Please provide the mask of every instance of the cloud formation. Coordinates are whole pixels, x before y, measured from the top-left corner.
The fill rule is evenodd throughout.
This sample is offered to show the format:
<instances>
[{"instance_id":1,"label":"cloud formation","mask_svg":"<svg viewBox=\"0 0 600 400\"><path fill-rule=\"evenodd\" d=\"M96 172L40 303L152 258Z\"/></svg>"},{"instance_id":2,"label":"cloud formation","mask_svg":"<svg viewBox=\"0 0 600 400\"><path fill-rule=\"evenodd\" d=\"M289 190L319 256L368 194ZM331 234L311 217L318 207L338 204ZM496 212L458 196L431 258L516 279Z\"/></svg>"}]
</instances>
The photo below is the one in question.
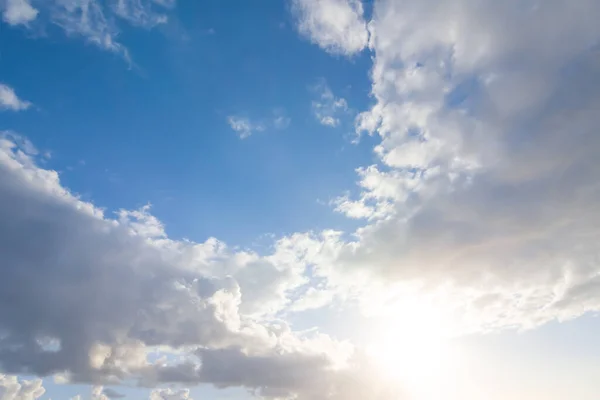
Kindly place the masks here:
<instances>
[{"instance_id":1,"label":"cloud formation","mask_svg":"<svg viewBox=\"0 0 600 400\"><path fill-rule=\"evenodd\" d=\"M227 122L231 128L233 130L238 133L239 138L244 140L256 132L263 132L268 129L283 130L289 127L291 120L287 115L284 109L280 108L275 108L272 112L272 116L263 119L253 120L247 117L232 115L227 117Z\"/></svg>"},{"instance_id":2,"label":"cloud formation","mask_svg":"<svg viewBox=\"0 0 600 400\"><path fill-rule=\"evenodd\" d=\"M28 101L23 100L18 97L13 88L5 84L0 83L0 110L22 111L28 109L32 104Z\"/></svg>"},{"instance_id":3,"label":"cloud formation","mask_svg":"<svg viewBox=\"0 0 600 400\"><path fill-rule=\"evenodd\" d=\"M0 252L3 256L0 284L0 367L7 372L62 376L69 381L103 385L131 380L143 386L209 383L219 387L243 386L259 397L309 400L398 399L397 389L379 380L358 348L317 333L295 332L280 317L287 312L322 307L340 298L358 302L366 315L398 313L406 298L440 309L456 332L535 327L554 319L564 320L600 309L600 267L598 263L600 147L600 74L598 50L600 43L600 3L593 0L570 2L377 0L369 27L373 66L371 74L374 105L356 118L357 131L379 137L374 152L378 162L357 169L358 193L335 200L336 211L365 222L348 240L341 232L298 233L279 239L268 254L230 248L213 237L203 243L169 239L161 222L145 207L108 216L99 208L78 198L61 184L58 173L38 166L34 145L10 133L0 140ZM328 52L351 54L363 49L369 39L360 2L298 0L293 3L300 31ZM116 42L109 18L90 1L58 2L54 22L109 50ZM0 381L10 399L35 399L43 393L40 381L27 382L3 375ZM228 124L245 138L258 128L243 118L229 117ZM325 109L346 109L329 90L317 108L326 119ZM151 392L155 399L189 398L189 392L160 389ZM2 104L21 104L11 88L11 94ZM97 399L109 396L100 386Z\"/></svg>"},{"instance_id":4,"label":"cloud formation","mask_svg":"<svg viewBox=\"0 0 600 400\"><path fill-rule=\"evenodd\" d=\"M311 88L317 95L319 99L312 101L312 110L316 118L322 126L335 127L340 126L340 115L348 111L348 106L346 100L343 98L335 96L328 85L325 80L321 80L318 84Z\"/></svg>"},{"instance_id":5,"label":"cloud formation","mask_svg":"<svg viewBox=\"0 0 600 400\"><path fill-rule=\"evenodd\" d=\"M166 12L175 6L175 0L52 0L36 3L37 8L33 7L31 0L6 0L0 3L4 21L11 25L22 25L29 26L33 23L58 25L67 36L79 37L96 46L123 56L126 60L131 61L127 48L119 42L118 37L120 32L119 23L124 20L131 25L149 29L159 24L166 23L168 19Z\"/></svg>"},{"instance_id":6,"label":"cloud formation","mask_svg":"<svg viewBox=\"0 0 600 400\"><path fill-rule=\"evenodd\" d=\"M265 131L265 126L261 123L255 123L251 122L248 118L237 116L227 116L227 121L230 126L234 131L238 133L240 139L244 139L249 137L255 132Z\"/></svg>"},{"instance_id":7,"label":"cloud formation","mask_svg":"<svg viewBox=\"0 0 600 400\"><path fill-rule=\"evenodd\" d=\"M26 0L5 0L4 4L0 4L0 7L4 6L3 13L3 21L13 26L22 24L25 25L34 20L35 20L38 14L38 10L31 5L30 1Z\"/></svg>"},{"instance_id":8,"label":"cloud formation","mask_svg":"<svg viewBox=\"0 0 600 400\"><path fill-rule=\"evenodd\" d=\"M34 400L40 398L45 392L41 379L29 380L19 380L16 376L0 374L0 400Z\"/></svg>"},{"instance_id":9,"label":"cloud formation","mask_svg":"<svg viewBox=\"0 0 600 400\"><path fill-rule=\"evenodd\" d=\"M369 36L366 23L363 17L363 7L361 2L357 0L292 0L292 9L297 21L297 26L300 33L325 50L331 53L349 55L359 52L367 46Z\"/></svg>"},{"instance_id":10,"label":"cloud formation","mask_svg":"<svg viewBox=\"0 0 600 400\"><path fill-rule=\"evenodd\" d=\"M200 243L172 240L167 237L161 223L149 213L148 207L133 211L121 210L113 220L92 204L81 201L62 186L55 171L42 169L35 162L36 151L30 143L11 134L4 136L0 143L0 218L2 222L0 248L3 254L3 278L0 283L0 367L7 372L32 374L40 376L59 375L62 381L112 385L136 379L140 385L152 387L168 382L191 384L210 383L221 387L242 386L263 392L267 398L274 390L279 397L300 393L353 370L349 362L355 351L349 344L337 342L325 335L294 333L286 323L273 317L289 303L290 294L306 283L307 257L315 254L320 239L302 234L280 239L270 254L262 256L248 251L232 251L215 239ZM177 354L182 361L174 362L167 357L150 362L149 354L156 351L164 355ZM230 369L228 362L261 370L264 374ZM296 372L311 364L311 375ZM338 399L324 391L321 398ZM99 387L97 396L109 396ZM314 399L312 392L299 398ZM279 374L281 379L268 379Z\"/></svg>"},{"instance_id":11,"label":"cloud formation","mask_svg":"<svg viewBox=\"0 0 600 400\"><path fill-rule=\"evenodd\" d=\"M357 118L357 129L379 137L381 142L374 149L380 163L359 169L360 195L340 199L336 208L351 217L368 218L372 221L356 232L357 241L339 244L338 253L322 267L323 275L339 274L339 280L348 283L341 271L355 271L405 287L418 288L421 294L436 298L473 330L500 327L532 327L556 318L569 319L600 307L597 254L599 187L596 177L600 171L597 109L600 104L599 52L600 29L590 16L600 16L600 3L584 0L572 9L572 3L560 1L531 4L514 1L453 2L380 0L376 2L371 27L374 65L372 71L372 92L377 104Z\"/></svg>"}]
</instances>

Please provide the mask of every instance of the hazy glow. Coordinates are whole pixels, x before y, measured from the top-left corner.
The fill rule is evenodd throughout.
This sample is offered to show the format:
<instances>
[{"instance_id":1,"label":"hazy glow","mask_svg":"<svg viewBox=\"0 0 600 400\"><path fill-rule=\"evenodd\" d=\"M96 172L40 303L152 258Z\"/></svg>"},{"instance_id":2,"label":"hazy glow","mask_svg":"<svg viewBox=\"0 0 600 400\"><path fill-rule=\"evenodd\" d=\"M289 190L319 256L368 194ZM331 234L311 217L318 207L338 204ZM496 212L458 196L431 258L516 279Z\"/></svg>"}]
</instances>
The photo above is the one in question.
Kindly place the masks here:
<instances>
[{"instance_id":1,"label":"hazy glow","mask_svg":"<svg viewBox=\"0 0 600 400\"><path fill-rule=\"evenodd\" d=\"M397 306L396 312L381 320L371 334L371 339L367 349L368 353L373 360L381 369L381 373L394 382L401 383L404 389L422 399L435 399L442 395L449 382L452 371L457 365L460 358L456 349L452 344L451 333L447 320L442 313L426 304L414 301Z\"/></svg>"}]
</instances>

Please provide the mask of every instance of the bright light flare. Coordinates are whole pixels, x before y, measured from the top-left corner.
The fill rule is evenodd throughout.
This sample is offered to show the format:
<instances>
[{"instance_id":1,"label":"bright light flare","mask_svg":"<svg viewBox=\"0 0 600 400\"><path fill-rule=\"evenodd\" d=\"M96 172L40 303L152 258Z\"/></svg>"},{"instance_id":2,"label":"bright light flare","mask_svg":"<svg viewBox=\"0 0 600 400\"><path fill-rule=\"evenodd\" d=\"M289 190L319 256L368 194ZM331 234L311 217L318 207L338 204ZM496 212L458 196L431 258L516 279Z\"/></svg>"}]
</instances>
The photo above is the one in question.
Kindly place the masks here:
<instances>
[{"instance_id":1,"label":"bright light flare","mask_svg":"<svg viewBox=\"0 0 600 400\"><path fill-rule=\"evenodd\" d=\"M388 316L381 319L372 332L370 342L367 348L367 352L379 368L382 375L400 385L421 399L438 399L451 378L453 370L459 361L456 349L452 346L451 333L447 321L439 311L415 301L404 305L395 307L395 311Z\"/></svg>"}]
</instances>

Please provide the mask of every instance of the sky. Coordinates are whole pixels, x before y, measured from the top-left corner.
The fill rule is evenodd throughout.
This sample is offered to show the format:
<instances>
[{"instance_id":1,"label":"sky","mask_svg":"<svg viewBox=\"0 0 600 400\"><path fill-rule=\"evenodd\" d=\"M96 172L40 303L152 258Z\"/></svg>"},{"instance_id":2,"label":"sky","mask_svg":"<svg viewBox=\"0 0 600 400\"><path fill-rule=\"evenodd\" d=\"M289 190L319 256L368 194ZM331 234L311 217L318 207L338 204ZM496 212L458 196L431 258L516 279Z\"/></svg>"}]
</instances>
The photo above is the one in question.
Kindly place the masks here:
<instances>
[{"instance_id":1,"label":"sky","mask_svg":"<svg viewBox=\"0 0 600 400\"><path fill-rule=\"evenodd\" d=\"M596 0L363 0L0 0L0 400L216 400L496 400L595 400L600 390L600 246L600 134L600 3Z\"/></svg>"}]
</instances>

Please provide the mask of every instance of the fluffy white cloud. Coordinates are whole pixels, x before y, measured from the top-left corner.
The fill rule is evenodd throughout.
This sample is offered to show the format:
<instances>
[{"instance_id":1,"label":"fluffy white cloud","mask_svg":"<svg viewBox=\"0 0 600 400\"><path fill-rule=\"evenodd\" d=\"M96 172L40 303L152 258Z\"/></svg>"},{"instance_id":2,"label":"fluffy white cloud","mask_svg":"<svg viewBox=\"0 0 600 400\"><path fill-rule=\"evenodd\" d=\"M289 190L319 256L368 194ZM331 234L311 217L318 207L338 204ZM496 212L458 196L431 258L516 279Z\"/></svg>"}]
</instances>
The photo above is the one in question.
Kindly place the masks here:
<instances>
[{"instance_id":1,"label":"fluffy white cloud","mask_svg":"<svg viewBox=\"0 0 600 400\"><path fill-rule=\"evenodd\" d=\"M29 380L19 380L16 376L0 374L0 400L34 400L40 398L45 392L41 379Z\"/></svg>"},{"instance_id":2,"label":"fluffy white cloud","mask_svg":"<svg viewBox=\"0 0 600 400\"><path fill-rule=\"evenodd\" d=\"M94 205L82 201L62 187L57 172L40 168L35 162L35 150L30 143L12 134L4 136L0 142L0 215L2 222L0 248L4 258L0 292L0 363L5 371L41 375L59 374L61 381L101 384L116 384L132 379L147 387L169 382L190 384L209 383L219 386L242 386L270 397L300 396L304 399L337 399L341 376L360 373L351 361L355 353L353 347L316 333L308 334L293 332L286 323L274 317L290 303L290 296L307 283L306 271L309 260L316 259L325 236L298 234L278 240L271 253L263 256L247 251L233 251L214 239L199 243L169 240L161 223L149 213L148 207L135 211L119 211L116 219L108 218ZM108 391L96 386L93 392L98 399L110 397ZM156 351L169 357L150 362L149 353Z\"/></svg>"},{"instance_id":3,"label":"fluffy white cloud","mask_svg":"<svg viewBox=\"0 0 600 400\"><path fill-rule=\"evenodd\" d=\"M299 32L324 49L329 52L349 55L359 52L367 45L369 38L366 23L363 17L363 7L361 2L357 0L292 0L292 8L297 19Z\"/></svg>"},{"instance_id":4,"label":"fluffy white cloud","mask_svg":"<svg viewBox=\"0 0 600 400\"><path fill-rule=\"evenodd\" d=\"M19 111L28 109L31 105L31 103L27 101L20 99L15 92L13 88L7 85L0 83L0 110L4 109L5 110Z\"/></svg>"},{"instance_id":5,"label":"fluffy white cloud","mask_svg":"<svg viewBox=\"0 0 600 400\"><path fill-rule=\"evenodd\" d=\"M374 57L372 94L377 104L357 118L357 128L379 136L381 143L374 148L380 164L359 170L362 191L358 198L343 197L336 203L338 210L351 216L371 218L371 222L356 232L357 241L332 243L332 257L321 264L322 274L351 286L348 274L361 272L392 290L419 288L418 293L435 299L471 329L518 326L531 327L555 318L572 318L600 307L597 239L600 235L598 210L600 162L596 152L600 147L599 125L600 81L597 46L600 42L600 28L594 18L600 16L600 2L583 0L574 7L572 2L472 1L406 1L382 0L375 2L371 41ZM354 289L363 292L364 298L372 300L377 296L361 282L354 282Z\"/></svg>"},{"instance_id":6,"label":"fluffy white cloud","mask_svg":"<svg viewBox=\"0 0 600 400\"><path fill-rule=\"evenodd\" d=\"M331 127L337 127L340 123L340 115L346 113L348 109L347 101L343 98L335 96L325 81L323 80L316 85L311 89L317 94L318 98L312 102L312 109L316 119L318 120L320 124Z\"/></svg>"},{"instance_id":7,"label":"fluffy white cloud","mask_svg":"<svg viewBox=\"0 0 600 400\"><path fill-rule=\"evenodd\" d=\"M30 1L26 0L5 0L0 6L3 7L3 20L10 25L26 24L36 19L39 11L31 5Z\"/></svg>"}]
</instances>

